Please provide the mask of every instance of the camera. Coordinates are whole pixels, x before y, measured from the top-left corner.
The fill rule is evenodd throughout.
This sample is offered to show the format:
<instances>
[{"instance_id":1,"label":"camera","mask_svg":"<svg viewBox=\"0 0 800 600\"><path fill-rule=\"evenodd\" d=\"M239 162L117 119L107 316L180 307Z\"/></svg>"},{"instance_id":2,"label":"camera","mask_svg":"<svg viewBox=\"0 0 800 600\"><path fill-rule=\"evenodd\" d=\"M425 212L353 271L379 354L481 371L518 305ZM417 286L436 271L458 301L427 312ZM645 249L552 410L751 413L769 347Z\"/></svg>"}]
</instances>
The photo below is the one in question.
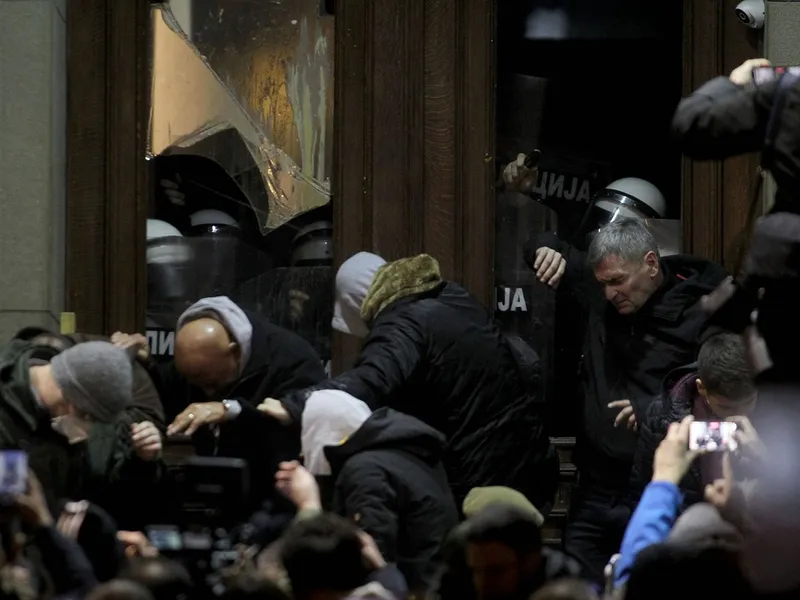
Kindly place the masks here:
<instances>
[{"instance_id":1,"label":"camera","mask_svg":"<svg viewBox=\"0 0 800 600\"><path fill-rule=\"evenodd\" d=\"M744 0L736 6L735 11L737 19L745 25L754 29L759 29L764 27L765 19L765 0Z\"/></svg>"}]
</instances>

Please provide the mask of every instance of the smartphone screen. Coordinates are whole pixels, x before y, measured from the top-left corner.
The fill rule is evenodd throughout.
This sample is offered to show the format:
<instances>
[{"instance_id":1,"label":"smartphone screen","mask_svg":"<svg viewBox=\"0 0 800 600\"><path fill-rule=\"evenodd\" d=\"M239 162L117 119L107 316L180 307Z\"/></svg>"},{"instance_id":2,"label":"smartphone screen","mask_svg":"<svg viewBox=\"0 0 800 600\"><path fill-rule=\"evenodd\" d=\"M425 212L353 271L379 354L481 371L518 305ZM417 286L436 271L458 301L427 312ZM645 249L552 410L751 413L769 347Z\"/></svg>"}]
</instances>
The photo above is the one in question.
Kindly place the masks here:
<instances>
[{"instance_id":1,"label":"smartphone screen","mask_svg":"<svg viewBox=\"0 0 800 600\"><path fill-rule=\"evenodd\" d=\"M691 450L698 450L708 452L712 452L735 451L738 445L734 435L737 429L736 423L724 421L696 421L691 423L689 441L689 446Z\"/></svg>"},{"instance_id":2,"label":"smartphone screen","mask_svg":"<svg viewBox=\"0 0 800 600\"><path fill-rule=\"evenodd\" d=\"M785 73L800 74L800 66L783 66L779 67L757 67L752 70L752 78L754 86L758 87L776 79Z\"/></svg>"},{"instance_id":3,"label":"smartphone screen","mask_svg":"<svg viewBox=\"0 0 800 600\"><path fill-rule=\"evenodd\" d=\"M4 450L0 452L0 496L7 497L12 497L26 492L28 476L28 456L24 451L14 450Z\"/></svg>"},{"instance_id":4,"label":"smartphone screen","mask_svg":"<svg viewBox=\"0 0 800 600\"><path fill-rule=\"evenodd\" d=\"M174 526L154 526L146 528L148 540L152 543L154 547L160 551L178 551L183 548L182 535L178 528Z\"/></svg>"}]
</instances>

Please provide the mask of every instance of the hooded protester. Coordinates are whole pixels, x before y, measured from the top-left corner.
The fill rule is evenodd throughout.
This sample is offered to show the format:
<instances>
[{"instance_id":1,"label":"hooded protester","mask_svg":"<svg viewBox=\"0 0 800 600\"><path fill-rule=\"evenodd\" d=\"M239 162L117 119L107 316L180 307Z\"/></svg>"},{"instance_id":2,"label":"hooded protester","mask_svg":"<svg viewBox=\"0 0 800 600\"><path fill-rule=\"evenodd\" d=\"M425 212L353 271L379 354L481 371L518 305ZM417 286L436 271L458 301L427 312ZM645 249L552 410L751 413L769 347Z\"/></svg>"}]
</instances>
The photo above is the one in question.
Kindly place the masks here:
<instances>
[{"instance_id":1,"label":"hooded protester","mask_svg":"<svg viewBox=\"0 0 800 600\"><path fill-rule=\"evenodd\" d=\"M544 404L538 396L538 382L530 369L531 359L523 358L494 323L485 308L468 292L456 283L443 280L436 259L425 254L388 263L374 254L362 252L345 261L336 275L336 297L333 328L365 339L354 368L314 388L271 398L260 409L283 422L300 422L306 400L315 389L338 389L362 400L373 410L386 406L410 415L445 434L446 442L443 460L453 493L459 505L471 488L490 485L504 485L520 490L540 508L552 501L557 483L558 462L544 427Z\"/></svg>"},{"instance_id":2,"label":"hooded protester","mask_svg":"<svg viewBox=\"0 0 800 600\"><path fill-rule=\"evenodd\" d=\"M0 448L26 450L29 468L38 475L51 510L56 510L58 499L73 497L81 488L86 470L83 442L89 437L93 424L112 424L132 402L132 365L128 353L105 342L86 342L59 353L54 349L16 340L0 348Z\"/></svg>"},{"instance_id":3,"label":"hooded protester","mask_svg":"<svg viewBox=\"0 0 800 600\"><path fill-rule=\"evenodd\" d=\"M150 367L150 373L163 402L167 418L171 423L167 430L167 435L190 434L199 454L246 459L251 474L249 506L254 509L273 496L272 477L280 461L295 459L299 451L299 437L296 432L279 426L255 408L268 396L281 395L316 384L325 378L321 360L310 344L294 333L273 325L259 315L244 310L226 296L200 299L179 317L176 329L174 361ZM146 348L146 339L139 335L114 334L111 340L124 347Z\"/></svg>"},{"instance_id":4,"label":"hooded protester","mask_svg":"<svg viewBox=\"0 0 800 600\"><path fill-rule=\"evenodd\" d=\"M373 413L365 403L342 391L324 390L310 394L302 414L302 451L306 468L315 476L334 475L333 511L350 519L372 537L387 562L396 563L411 590L425 592L433 582L443 540L458 523L458 514L441 460L445 440L440 433L414 418L383 407Z\"/></svg>"},{"instance_id":5,"label":"hooded protester","mask_svg":"<svg viewBox=\"0 0 800 600\"><path fill-rule=\"evenodd\" d=\"M126 528L137 529L143 526L147 508L152 508L153 489L163 473L161 457L162 435L165 428L163 407L144 363L134 359L132 401L113 423L105 424L95 423L83 447L88 467L83 480L81 498L98 503ZM14 338L61 352L77 344L93 341L109 341L107 337L79 333L64 335L39 327L25 327Z\"/></svg>"}]
</instances>

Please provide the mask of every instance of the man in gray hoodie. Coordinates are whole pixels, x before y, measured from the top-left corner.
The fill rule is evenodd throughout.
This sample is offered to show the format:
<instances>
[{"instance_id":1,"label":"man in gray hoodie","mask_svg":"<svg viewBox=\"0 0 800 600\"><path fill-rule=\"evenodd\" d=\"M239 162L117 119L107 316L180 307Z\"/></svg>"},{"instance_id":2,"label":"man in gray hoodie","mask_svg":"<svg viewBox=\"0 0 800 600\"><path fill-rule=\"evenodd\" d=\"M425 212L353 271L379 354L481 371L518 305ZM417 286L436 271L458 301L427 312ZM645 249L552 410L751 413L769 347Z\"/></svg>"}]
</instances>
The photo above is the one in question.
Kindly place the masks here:
<instances>
[{"instance_id":1,"label":"man in gray hoodie","mask_svg":"<svg viewBox=\"0 0 800 600\"><path fill-rule=\"evenodd\" d=\"M272 478L280 461L296 459L299 453L299 430L280 426L255 408L267 397L286 394L319 383L325 376L321 360L311 345L296 334L272 324L261 316L244 310L226 296L200 299L182 314L177 323L174 360L163 364L151 364L150 372L163 403L169 425L167 435L190 435L199 454L246 459L251 475L251 500L254 509L273 493ZM145 352L147 345L145 336L116 333L111 340L122 347L138 346Z\"/></svg>"}]
</instances>

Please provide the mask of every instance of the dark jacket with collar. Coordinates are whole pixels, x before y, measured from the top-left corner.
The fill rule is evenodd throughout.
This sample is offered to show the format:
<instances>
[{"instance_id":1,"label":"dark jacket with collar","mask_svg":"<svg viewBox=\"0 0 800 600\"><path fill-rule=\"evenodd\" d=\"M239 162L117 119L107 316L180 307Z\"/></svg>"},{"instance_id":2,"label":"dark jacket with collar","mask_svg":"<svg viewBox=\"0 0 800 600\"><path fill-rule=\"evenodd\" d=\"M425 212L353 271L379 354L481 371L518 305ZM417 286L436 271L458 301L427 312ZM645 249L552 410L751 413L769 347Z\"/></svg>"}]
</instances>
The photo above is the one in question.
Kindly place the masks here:
<instances>
[{"instance_id":1,"label":"dark jacket with collar","mask_svg":"<svg viewBox=\"0 0 800 600\"><path fill-rule=\"evenodd\" d=\"M653 473L653 463L656 450L665 437L671 423L680 422L687 416L695 414L695 403L701 400L696 383L698 377L697 364L693 363L676 369L669 373L664 380L659 398L651 403L633 402L639 425L639 435L631 477L631 491L629 504L634 508L652 477ZM702 468L703 460L721 460L721 454L711 454L707 456L700 456L695 459L679 486L683 495L683 506L687 507L704 500L704 485ZM740 461L740 457L734 453L733 459L738 478L742 480L756 474L750 465ZM758 408L750 418L757 423Z\"/></svg>"},{"instance_id":2,"label":"dark jacket with collar","mask_svg":"<svg viewBox=\"0 0 800 600\"><path fill-rule=\"evenodd\" d=\"M652 478L655 451L666 436L670 423L679 422L693 413L694 403L699 395L696 384L697 374L697 364L693 363L673 370L664 380L660 397L652 403L635 402L634 407L639 425L639 434L632 473L632 491L631 504L636 505L645 488ZM684 495L684 502L687 506L703 500L702 478L698 462L694 461L679 487Z\"/></svg>"},{"instance_id":3,"label":"dark jacket with collar","mask_svg":"<svg viewBox=\"0 0 800 600\"><path fill-rule=\"evenodd\" d=\"M440 555L442 541L458 523L458 513L441 460L445 443L444 436L415 418L383 407L377 411L341 445L326 448L325 452L335 478L333 511L353 520L367 533L373 537L387 562L396 563L412 590L426 590L432 583Z\"/></svg>"},{"instance_id":4,"label":"dark jacket with collar","mask_svg":"<svg viewBox=\"0 0 800 600\"><path fill-rule=\"evenodd\" d=\"M278 398L287 393L312 386L323 380L325 375L321 360L311 345L296 334L272 324L259 314L244 311L252 324L251 355L238 381L220 398L208 399L199 388L190 385L177 370L173 361L158 365L152 365L150 371L164 405L168 423L190 404L229 399L239 401L243 412L235 419L220 425L218 435L207 429L199 431L192 438L200 455L242 458L247 461L250 473L253 508L266 498L274 495L274 476L279 462L296 459L300 451L299 431L293 427L285 427L258 411L257 406L267 397Z\"/></svg>"},{"instance_id":5,"label":"dark jacket with collar","mask_svg":"<svg viewBox=\"0 0 800 600\"><path fill-rule=\"evenodd\" d=\"M616 484L626 488L636 445L636 433L627 429L614 427L614 420L620 409L607 408L610 401L628 399L644 407L659 396L664 378L674 369L694 361L701 342L709 335L707 317L699 305L700 300L727 277L723 268L703 259L684 255L674 255L661 258L663 282L644 307L632 315L620 315L605 298L602 287L586 264L586 254L559 240L553 233L535 235L524 246L526 262L532 266L537 248L549 247L559 251L566 259L568 268L557 291L572 295L582 308L586 324L579 374L583 393L583 412L576 458L580 467L593 466L582 471L582 477L618 478Z\"/></svg>"},{"instance_id":6,"label":"dark jacket with collar","mask_svg":"<svg viewBox=\"0 0 800 600\"><path fill-rule=\"evenodd\" d=\"M485 309L467 290L452 282L442 282L429 291L400 298L389 302L374 319L354 367L313 389L340 389L362 400L374 409L386 406L413 416L443 433L447 440L443 459L456 502L460 503L472 488L496 485L512 487L523 493L540 509L554 499L558 476L558 463L545 430L545 406L537 388L530 363L523 365L511 343L501 332ZM295 421L299 422L309 390L280 398ZM383 288L372 289L365 303L385 296Z\"/></svg>"}]
</instances>

